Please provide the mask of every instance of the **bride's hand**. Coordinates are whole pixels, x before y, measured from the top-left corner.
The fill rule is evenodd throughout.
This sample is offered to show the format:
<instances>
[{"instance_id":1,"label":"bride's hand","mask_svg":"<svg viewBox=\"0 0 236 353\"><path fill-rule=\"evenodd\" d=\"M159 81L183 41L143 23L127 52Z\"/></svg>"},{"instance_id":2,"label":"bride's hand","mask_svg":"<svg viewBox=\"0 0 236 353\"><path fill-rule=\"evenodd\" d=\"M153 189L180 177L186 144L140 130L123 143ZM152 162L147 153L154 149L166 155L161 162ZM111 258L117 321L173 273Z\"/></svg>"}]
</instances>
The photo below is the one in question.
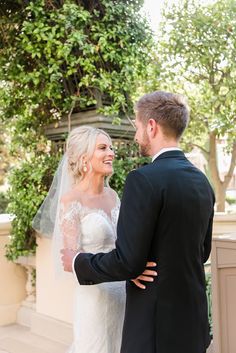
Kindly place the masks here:
<instances>
[{"instance_id":1,"label":"bride's hand","mask_svg":"<svg viewBox=\"0 0 236 353\"><path fill-rule=\"evenodd\" d=\"M147 269L151 267L155 267L158 265L154 262L147 262L145 271L139 276L131 281L138 287L145 290L146 286L139 281L152 282L154 281L154 278L152 278L157 276L157 272L152 270Z\"/></svg>"},{"instance_id":2,"label":"bride's hand","mask_svg":"<svg viewBox=\"0 0 236 353\"><path fill-rule=\"evenodd\" d=\"M78 254L78 251L74 249L65 248L60 251L61 255L61 259L64 270L64 271L69 272L73 272L72 266L73 260L76 254Z\"/></svg>"}]
</instances>

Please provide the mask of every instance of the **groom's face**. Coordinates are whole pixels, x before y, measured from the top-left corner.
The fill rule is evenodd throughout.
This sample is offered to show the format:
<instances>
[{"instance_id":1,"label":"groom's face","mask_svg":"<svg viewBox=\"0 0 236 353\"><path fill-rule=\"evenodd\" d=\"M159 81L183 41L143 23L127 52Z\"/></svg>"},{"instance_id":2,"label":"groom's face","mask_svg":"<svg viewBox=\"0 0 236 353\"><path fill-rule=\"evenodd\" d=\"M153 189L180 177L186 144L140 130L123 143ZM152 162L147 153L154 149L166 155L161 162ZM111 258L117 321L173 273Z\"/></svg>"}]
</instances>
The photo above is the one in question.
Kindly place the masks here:
<instances>
[{"instance_id":1,"label":"groom's face","mask_svg":"<svg viewBox=\"0 0 236 353\"><path fill-rule=\"evenodd\" d=\"M144 156L150 156L151 148L150 140L148 135L147 132L147 126L142 123L138 116L138 112L136 115L135 123L136 131L134 139L138 143L141 155Z\"/></svg>"}]
</instances>

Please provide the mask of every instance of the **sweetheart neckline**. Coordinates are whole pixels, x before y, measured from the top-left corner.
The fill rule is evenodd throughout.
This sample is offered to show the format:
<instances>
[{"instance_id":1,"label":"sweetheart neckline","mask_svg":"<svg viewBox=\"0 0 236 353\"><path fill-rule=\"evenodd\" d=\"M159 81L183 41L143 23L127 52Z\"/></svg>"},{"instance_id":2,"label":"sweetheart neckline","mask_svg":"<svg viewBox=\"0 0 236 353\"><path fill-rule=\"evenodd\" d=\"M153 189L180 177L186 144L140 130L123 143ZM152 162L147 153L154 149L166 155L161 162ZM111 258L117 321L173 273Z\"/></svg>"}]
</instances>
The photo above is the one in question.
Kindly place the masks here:
<instances>
[{"instance_id":1,"label":"sweetheart neckline","mask_svg":"<svg viewBox=\"0 0 236 353\"><path fill-rule=\"evenodd\" d=\"M119 209L119 201L118 203L117 201L115 206L111 208L110 212L110 216L104 209L100 208L91 207L82 205L78 200L71 202L71 205L76 204L78 204L85 212L86 210L91 211L91 213L95 213L102 214L104 215L106 219L108 219L110 223L114 225L116 222L113 217L114 217L113 214L115 210ZM87 216L89 214L88 212ZM82 222L82 219L81 220Z\"/></svg>"}]
</instances>

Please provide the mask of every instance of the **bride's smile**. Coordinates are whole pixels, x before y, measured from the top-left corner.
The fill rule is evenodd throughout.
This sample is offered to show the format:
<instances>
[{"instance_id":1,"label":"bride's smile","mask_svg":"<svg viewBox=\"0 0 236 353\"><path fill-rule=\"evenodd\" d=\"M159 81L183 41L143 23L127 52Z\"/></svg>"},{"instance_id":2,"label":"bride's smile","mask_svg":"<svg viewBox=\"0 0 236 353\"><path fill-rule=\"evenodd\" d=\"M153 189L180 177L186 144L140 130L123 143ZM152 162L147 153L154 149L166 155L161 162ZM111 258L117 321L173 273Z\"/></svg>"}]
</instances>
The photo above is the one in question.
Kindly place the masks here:
<instances>
[{"instance_id":1,"label":"bride's smile","mask_svg":"<svg viewBox=\"0 0 236 353\"><path fill-rule=\"evenodd\" d=\"M112 148L111 141L107 136L103 134L99 134L97 137L95 149L92 157L90 161L89 162L91 165L92 169L92 173L97 174L99 174L103 176L111 175L113 172L113 168L112 166L115 155L113 150Z\"/></svg>"}]
</instances>

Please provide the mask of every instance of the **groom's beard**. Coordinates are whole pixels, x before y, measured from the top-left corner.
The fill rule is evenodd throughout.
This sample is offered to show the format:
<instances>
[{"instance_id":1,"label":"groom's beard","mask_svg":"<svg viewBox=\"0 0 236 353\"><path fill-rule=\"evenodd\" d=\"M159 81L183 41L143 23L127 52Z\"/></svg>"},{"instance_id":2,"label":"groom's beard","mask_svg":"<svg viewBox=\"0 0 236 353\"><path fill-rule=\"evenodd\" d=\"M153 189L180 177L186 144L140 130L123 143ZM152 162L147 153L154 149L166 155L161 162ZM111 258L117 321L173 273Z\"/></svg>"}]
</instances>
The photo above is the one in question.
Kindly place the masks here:
<instances>
[{"instance_id":1,"label":"groom's beard","mask_svg":"<svg viewBox=\"0 0 236 353\"><path fill-rule=\"evenodd\" d=\"M142 143L139 143L139 147L140 153L142 156L146 157L150 156L150 147L151 149L150 141L146 132L143 133Z\"/></svg>"}]
</instances>

